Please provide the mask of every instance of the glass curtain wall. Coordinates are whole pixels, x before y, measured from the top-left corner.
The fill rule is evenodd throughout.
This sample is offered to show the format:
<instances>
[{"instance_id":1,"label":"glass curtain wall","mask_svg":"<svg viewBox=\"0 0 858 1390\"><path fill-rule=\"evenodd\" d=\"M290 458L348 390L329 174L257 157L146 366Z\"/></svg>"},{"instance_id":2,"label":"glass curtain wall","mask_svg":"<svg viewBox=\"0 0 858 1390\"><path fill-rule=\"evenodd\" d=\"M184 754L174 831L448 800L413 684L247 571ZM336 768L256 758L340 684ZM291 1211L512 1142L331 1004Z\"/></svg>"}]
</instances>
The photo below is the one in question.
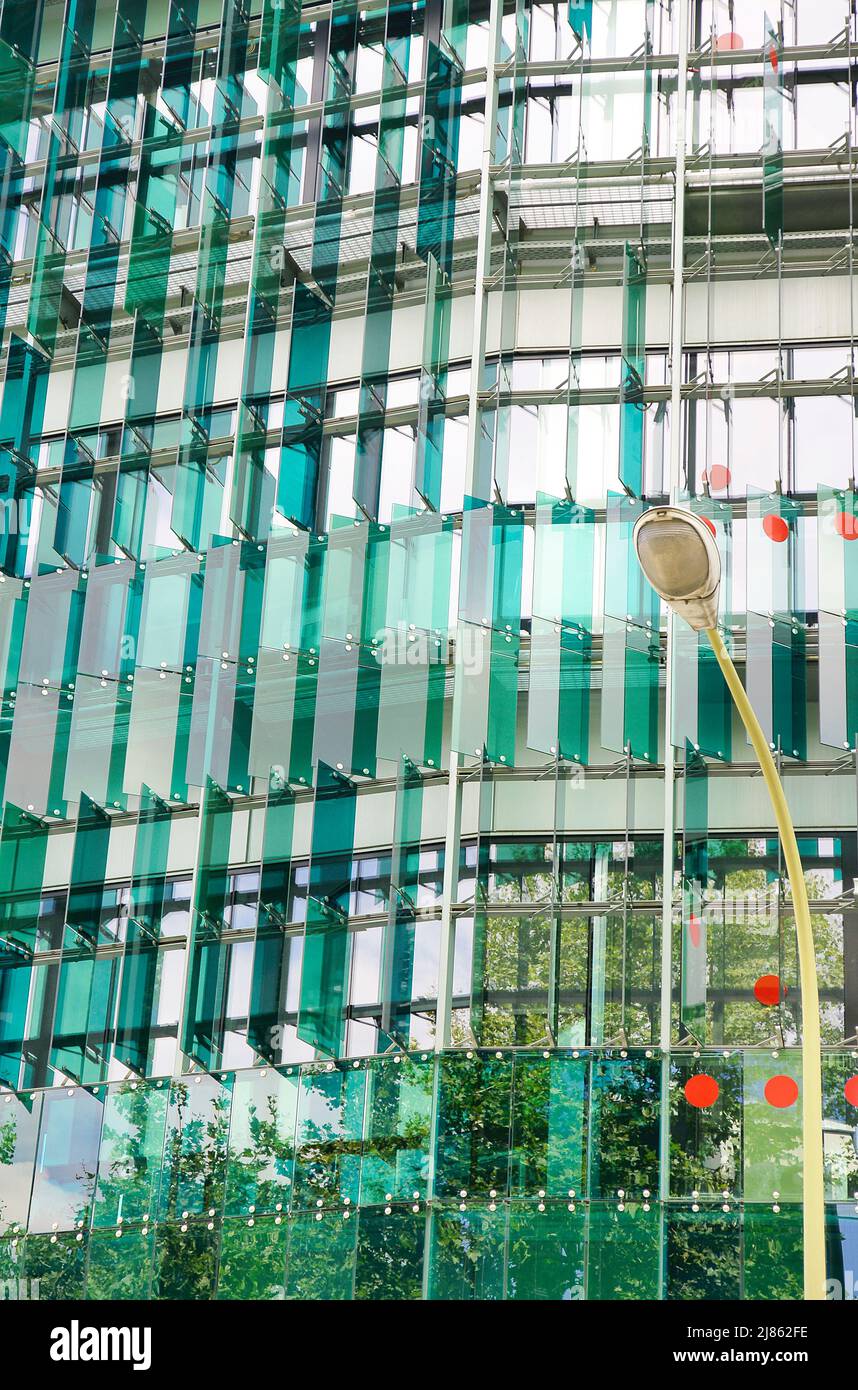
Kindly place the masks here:
<instances>
[{"instance_id":1,"label":"glass curtain wall","mask_svg":"<svg viewBox=\"0 0 858 1390\"><path fill-rule=\"evenodd\" d=\"M0 0L0 1277L5 1298L789 1299L801 1291L801 1004L793 907L771 810L708 646L668 623L633 556L634 521L666 499L692 507L714 527L724 571L718 622L769 738L798 828L820 975L829 1279L835 1297L853 1297L858 1171L858 547L854 269L855 17L849 0L657 0Z\"/></svg>"}]
</instances>

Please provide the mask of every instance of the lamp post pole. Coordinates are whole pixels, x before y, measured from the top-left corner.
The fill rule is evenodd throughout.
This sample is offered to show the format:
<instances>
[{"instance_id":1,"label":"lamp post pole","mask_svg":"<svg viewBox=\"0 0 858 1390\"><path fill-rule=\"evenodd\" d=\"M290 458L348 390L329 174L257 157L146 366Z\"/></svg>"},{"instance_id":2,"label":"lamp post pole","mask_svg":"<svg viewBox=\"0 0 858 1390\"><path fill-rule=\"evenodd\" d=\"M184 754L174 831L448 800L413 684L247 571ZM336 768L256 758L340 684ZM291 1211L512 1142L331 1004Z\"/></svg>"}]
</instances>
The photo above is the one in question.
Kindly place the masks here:
<instances>
[{"instance_id":1,"label":"lamp post pole","mask_svg":"<svg viewBox=\"0 0 858 1390\"><path fill-rule=\"evenodd\" d=\"M821 1046L818 987L815 952L807 894L795 832L783 787L763 731L719 632L713 627L705 631L759 762L770 797L782 843L791 889L796 928L801 989L802 1051L803 1211L803 1263L805 1300L824 1300L826 1279Z\"/></svg>"},{"instance_id":2,"label":"lamp post pole","mask_svg":"<svg viewBox=\"0 0 858 1390\"><path fill-rule=\"evenodd\" d=\"M800 856L787 801L767 740L717 628L721 563L714 526L707 518L670 504L645 510L635 524L633 540L644 575L673 613L683 617L695 631L705 632L752 744L769 793L784 852L791 889L798 948L802 1010L803 1255L805 1300L824 1300L826 1276L821 1053L818 983L810 913Z\"/></svg>"}]
</instances>

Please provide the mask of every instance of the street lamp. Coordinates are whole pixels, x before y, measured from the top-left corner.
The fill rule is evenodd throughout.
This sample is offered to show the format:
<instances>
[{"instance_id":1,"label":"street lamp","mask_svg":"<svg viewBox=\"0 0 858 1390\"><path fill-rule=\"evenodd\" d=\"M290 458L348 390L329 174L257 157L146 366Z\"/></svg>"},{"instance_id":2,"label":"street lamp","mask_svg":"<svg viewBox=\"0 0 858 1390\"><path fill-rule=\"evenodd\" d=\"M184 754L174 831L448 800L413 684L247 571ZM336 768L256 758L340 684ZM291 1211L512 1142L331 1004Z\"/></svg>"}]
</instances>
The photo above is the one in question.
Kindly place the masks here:
<instances>
[{"instance_id":1,"label":"street lamp","mask_svg":"<svg viewBox=\"0 0 858 1390\"><path fill-rule=\"evenodd\" d=\"M641 567L650 584L672 611L686 620L695 631L705 631L752 744L770 796L784 852L795 913L802 1001L802 1071L804 1299L825 1299L825 1248L820 1017L816 965L808 900L796 838L786 798L767 740L716 626L721 567L715 535L706 520L681 508L669 506L645 510L634 527L633 540Z\"/></svg>"}]
</instances>

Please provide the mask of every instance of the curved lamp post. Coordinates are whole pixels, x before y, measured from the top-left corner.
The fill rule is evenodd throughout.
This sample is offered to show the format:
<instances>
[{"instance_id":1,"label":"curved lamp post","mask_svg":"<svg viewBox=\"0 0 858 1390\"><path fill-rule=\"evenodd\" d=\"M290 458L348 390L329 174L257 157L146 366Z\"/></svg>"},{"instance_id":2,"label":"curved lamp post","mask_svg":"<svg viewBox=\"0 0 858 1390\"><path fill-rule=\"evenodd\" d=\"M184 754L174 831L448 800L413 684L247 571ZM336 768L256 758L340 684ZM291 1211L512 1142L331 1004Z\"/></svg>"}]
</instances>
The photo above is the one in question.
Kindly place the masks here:
<instances>
[{"instance_id":1,"label":"curved lamp post","mask_svg":"<svg viewBox=\"0 0 858 1390\"><path fill-rule=\"evenodd\" d=\"M667 506L644 511L634 527L633 539L641 567L650 584L671 609L697 631L705 631L757 757L770 797L781 839L791 888L797 936L802 1002L802 1071L804 1299L825 1299L825 1241L820 1018L815 954L806 888L796 838L784 790L763 731L716 626L721 568L715 537L704 520L682 508Z\"/></svg>"}]
</instances>

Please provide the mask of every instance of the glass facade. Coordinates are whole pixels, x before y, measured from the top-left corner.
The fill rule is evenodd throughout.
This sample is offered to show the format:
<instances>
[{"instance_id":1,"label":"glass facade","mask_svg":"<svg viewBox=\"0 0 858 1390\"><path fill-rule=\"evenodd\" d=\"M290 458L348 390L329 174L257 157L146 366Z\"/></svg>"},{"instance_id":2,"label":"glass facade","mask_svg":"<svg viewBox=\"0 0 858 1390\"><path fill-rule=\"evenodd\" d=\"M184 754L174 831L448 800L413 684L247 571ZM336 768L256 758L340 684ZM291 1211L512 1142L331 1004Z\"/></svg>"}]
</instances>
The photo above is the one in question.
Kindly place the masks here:
<instances>
[{"instance_id":1,"label":"glass facade","mask_svg":"<svg viewBox=\"0 0 858 1390\"><path fill-rule=\"evenodd\" d=\"M858 22L847 0L690 0L0 0L0 1296L9 1299L790 1299L802 1294L801 996L791 894L764 785L708 645L668 616L636 564L631 529L648 506L678 501L712 524L724 567L719 624L777 758L797 829L811 908L820 987L828 1269L832 1297L853 1298L858 1263L858 538L854 150Z\"/></svg>"}]
</instances>

